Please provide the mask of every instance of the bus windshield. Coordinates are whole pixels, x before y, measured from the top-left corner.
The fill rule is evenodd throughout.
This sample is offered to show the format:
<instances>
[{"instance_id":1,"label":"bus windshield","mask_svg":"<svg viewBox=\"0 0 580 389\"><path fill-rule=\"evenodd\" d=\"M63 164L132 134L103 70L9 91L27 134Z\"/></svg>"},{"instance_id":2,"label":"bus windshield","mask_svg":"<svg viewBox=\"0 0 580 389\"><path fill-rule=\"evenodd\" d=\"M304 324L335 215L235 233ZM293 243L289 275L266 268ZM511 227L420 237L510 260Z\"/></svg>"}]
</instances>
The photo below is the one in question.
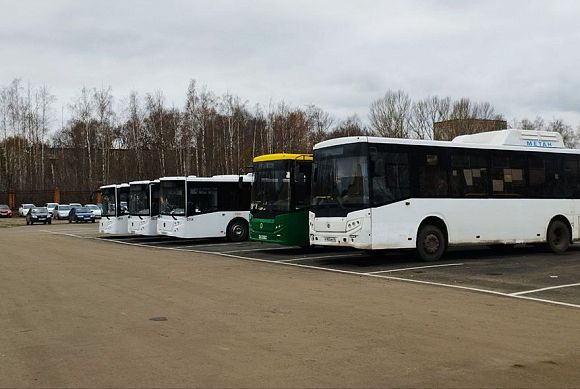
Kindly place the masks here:
<instances>
[{"instance_id":1,"label":"bus windshield","mask_svg":"<svg viewBox=\"0 0 580 389\"><path fill-rule=\"evenodd\" d=\"M164 215L183 216L185 215L185 180L177 180L175 181L162 181L160 185L160 214Z\"/></svg>"},{"instance_id":2,"label":"bus windshield","mask_svg":"<svg viewBox=\"0 0 580 389\"><path fill-rule=\"evenodd\" d=\"M254 181L252 186L251 201L251 210L252 214L261 213L268 213L273 214L286 213L290 211L290 182L291 174L288 161L284 160L280 161L262 162L255 165L254 170Z\"/></svg>"},{"instance_id":3,"label":"bus windshield","mask_svg":"<svg viewBox=\"0 0 580 389\"><path fill-rule=\"evenodd\" d=\"M130 215L141 216L149 216L149 189L147 184L134 184L130 186L129 201L129 211Z\"/></svg>"},{"instance_id":4,"label":"bus windshield","mask_svg":"<svg viewBox=\"0 0 580 389\"><path fill-rule=\"evenodd\" d=\"M312 181L312 196L311 209L318 216L344 216L349 212L370 207L367 147L366 143L355 143L351 144L330 147L314 151L314 165Z\"/></svg>"},{"instance_id":5,"label":"bus windshield","mask_svg":"<svg viewBox=\"0 0 580 389\"><path fill-rule=\"evenodd\" d=\"M102 207L103 205L102 214L103 217L115 217L116 215L115 188L107 188L101 189L102 201ZM59 209L63 209L62 206L59 206Z\"/></svg>"}]
</instances>

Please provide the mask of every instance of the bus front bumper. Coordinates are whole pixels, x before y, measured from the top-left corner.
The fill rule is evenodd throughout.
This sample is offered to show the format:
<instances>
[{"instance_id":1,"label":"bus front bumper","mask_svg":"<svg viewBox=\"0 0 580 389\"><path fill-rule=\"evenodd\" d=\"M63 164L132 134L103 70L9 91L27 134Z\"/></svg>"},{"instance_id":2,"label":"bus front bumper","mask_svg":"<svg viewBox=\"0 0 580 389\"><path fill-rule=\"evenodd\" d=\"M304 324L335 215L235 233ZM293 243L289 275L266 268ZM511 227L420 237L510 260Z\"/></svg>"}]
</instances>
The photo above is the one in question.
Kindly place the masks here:
<instances>
[{"instance_id":1,"label":"bus front bumper","mask_svg":"<svg viewBox=\"0 0 580 389\"><path fill-rule=\"evenodd\" d=\"M349 215L343 218L315 218L311 211L309 221L309 239L311 245L322 246L347 247L351 247L359 249L372 249L372 241L370 225L370 219L362 217L362 215Z\"/></svg>"}]
</instances>

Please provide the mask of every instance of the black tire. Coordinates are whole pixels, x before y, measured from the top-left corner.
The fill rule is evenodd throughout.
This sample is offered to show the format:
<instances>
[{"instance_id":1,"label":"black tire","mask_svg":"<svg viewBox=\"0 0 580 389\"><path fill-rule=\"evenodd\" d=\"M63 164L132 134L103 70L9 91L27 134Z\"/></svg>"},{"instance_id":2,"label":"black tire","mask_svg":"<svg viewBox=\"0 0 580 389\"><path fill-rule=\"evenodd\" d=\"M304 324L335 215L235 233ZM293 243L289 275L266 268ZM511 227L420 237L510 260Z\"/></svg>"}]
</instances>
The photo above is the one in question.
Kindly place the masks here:
<instances>
[{"instance_id":1,"label":"black tire","mask_svg":"<svg viewBox=\"0 0 580 389\"><path fill-rule=\"evenodd\" d=\"M547 235L547 245L551 251L557 254L561 254L568 250L570 243L571 237L571 233L569 228L567 224L560 220L555 220L550 223L548 228Z\"/></svg>"},{"instance_id":2,"label":"black tire","mask_svg":"<svg viewBox=\"0 0 580 389\"><path fill-rule=\"evenodd\" d=\"M417 238L416 254L422 261L429 262L437 261L442 257L445 252L447 244L445 235L439 228L433 225L427 224L420 228Z\"/></svg>"},{"instance_id":3,"label":"black tire","mask_svg":"<svg viewBox=\"0 0 580 389\"><path fill-rule=\"evenodd\" d=\"M43 221L43 225L46 225L47 224L46 220L44 223Z\"/></svg>"},{"instance_id":4,"label":"black tire","mask_svg":"<svg viewBox=\"0 0 580 389\"><path fill-rule=\"evenodd\" d=\"M30 223L28 219L26 219L26 225L30 225Z\"/></svg>"},{"instance_id":5,"label":"black tire","mask_svg":"<svg viewBox=\"0 0 580 389\"><path fill-rule=\"evenodd\" d=\"M92 223L95 223L95 220L92 220Z\"/></svg>"},{"instance_id":6,"label":"black tire","mask_svg":"<svg viewBox=\"0 0 580 389\"><path fill-rule=\"evenodd\" d=\"M245 220L241 219L236 219L231 221L227 229L227 237L230 241L237 242L244 241L248 239L249 231L248 224Z\"/></svg>"},{"instance_id":7,"label":"black tire","mask_svg":"<svg viewBox=\"0 0 580 389\"><path fill-rule=\"evenodd\" d=\"M49 219L48 224L51 225L52 221L50 220Z\"/></svg>"},{"instance_id":8,"label":"black tire","mask_svg":"<svg viewBox=\"0 0 580 389\"><path fill-rule=\"evenodd\" d=\"M72 223L72 220L70 219L68 220L69 224Z\"/></svg>"}]
</instances>

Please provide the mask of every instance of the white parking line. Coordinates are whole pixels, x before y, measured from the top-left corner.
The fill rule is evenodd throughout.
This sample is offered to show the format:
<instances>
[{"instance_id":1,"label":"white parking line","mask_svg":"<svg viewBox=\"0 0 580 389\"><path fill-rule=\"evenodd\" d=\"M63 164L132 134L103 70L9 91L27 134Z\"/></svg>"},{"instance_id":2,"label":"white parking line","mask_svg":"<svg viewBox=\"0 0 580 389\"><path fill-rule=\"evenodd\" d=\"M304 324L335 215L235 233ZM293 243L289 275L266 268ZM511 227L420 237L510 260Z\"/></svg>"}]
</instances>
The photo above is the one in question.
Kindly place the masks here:
<instances>
[{"instance_id":1,"label":"white parking line","mask_svg":"<svg viewBox=\"0 0 580 389\"><path fill-rule=\"evenodd\" d=\"M290 247L272 247L268 248L250 249L233 250L220 252L223 253L227 253L246 252L254 252L261 251L280 250L287 250L292 248Z\"/></svg>"},{"instance_id":2,"label":"white parking line","mask_svg":"<svg viewBox=\"0 0 580 389\"><path fill-rule=\"evenodd\" d=\"M190 248L190 247L194 248L205 247L209 247L227 245L234 245L245 244L248 242L225 242L221 243L205 244L195 245L181 246L181 248Z\"/></svg>"},{"instance_id":3,"label":"white parking line","mask_svg":"<svg viewBox=\"0 0 580 389\"><path fill-rule=\"evenodd\" d=\"M46 230L39 230L42 232L46 232L51 234L67 236L79 238L84 239L88 238L86 237L74 234L58 232L54 231Z\"/></svg>"},{"instance_id":4,"label":"white parking line","mask_svg":"<svg viewBox=\"0 0 580 389\"><path fill-rule=\"evenodd\" d=\"M449 264L431 265L427 266L411 267L394 269L381 271L370 272L364 274L378 274L396 272L411 270L430 268L444 267L457 266L461 266L465 264L463 263L451 263L453 264Z\"/></svg>"},{"instance_id":5,"label":"white parking line","mask_svg":"<svg viewBox=\"0 0 580 389\"><path fill-rule=\"evenodd\" d=\"M465 286L418 280L377 274L372 274L345 270L328 268L303 264L262 259L241 256L233 254L190 249L184 250L180 248L143 245L138 243L133 243L116 240L99 238L92 238L92 239L134 246L176 251L201 253L202 254L210 254L256 262L275 264L302 268L319 270L336 273L345 274L390 280L443 287L489 294L509 298L533 301L562 306L580 309L580 305L545 299L541 299L525 296L515 295L498 291L484 289ZM84 239L88 239L79 236L69 235Z\"/></svg>"},{"instance_id":6,"label":"white parking line","mask_svg":"<svg viewBox=\"0 0 580 389\"><path fill-rule=\"evenodd\" d=\"M168 241L169 240L166 240L162 241L144 241L140 243L146 245L151 245L163 243L173 243L178 242L178 240L174 240Z\"/></svg>"},{"instance_id":7,"label":"white parking line","mask_svg":"<svg viewBox=\"0 0 580 389\"><path fill-rule=\"evenodd\" d=\"M513 296L518 296L526 294L534 293L549 290L564 288L571 287L580 286L580 283L575 283L573 284L569 284L556 286L548 287L532 290L524 291L513 293L510 294Z\"/></svg>"},{"instance_id":8,"label":"white parking line","mask_svg":"<svg viewBox=\"0 0 580 389\"><path fill-rule=\"evenodd\" d=\"M350 257L354 257L366 255L367 254L357 253L352 253L350 254L326 255L322 256L306 257L299 257L295 258L276 261L277 262L291 262L303 260L321 259L330 258ZM358 273L361 274L367 274L365 273Z\"/></svg>"}]
</instances>

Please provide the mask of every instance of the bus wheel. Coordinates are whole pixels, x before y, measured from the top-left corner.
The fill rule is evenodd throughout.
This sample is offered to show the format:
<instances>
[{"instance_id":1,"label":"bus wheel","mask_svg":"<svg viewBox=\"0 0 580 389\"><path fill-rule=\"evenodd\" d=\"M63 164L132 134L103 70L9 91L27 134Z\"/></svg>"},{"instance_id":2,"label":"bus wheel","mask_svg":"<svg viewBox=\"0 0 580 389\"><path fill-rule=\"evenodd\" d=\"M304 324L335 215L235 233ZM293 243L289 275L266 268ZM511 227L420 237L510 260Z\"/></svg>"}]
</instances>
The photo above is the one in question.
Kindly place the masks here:
<instances>
[{"instance_id":1,"label":"bus wheel","mask_svg":"<svg viewBox=\"0 0 580 389\"><path fill-rule=\"evenodd\" d=\"M547 237L547 242L549 247L554 253L559 254L564 253L568 249L570 242L571 235L568 226L563 222L559 220L555 220L550 223L548 228Z\"/></svg>"},{"instance_id":2,"label":"bus wheel","mask_svg":"<svg viewBox=\"0 0 580 389\"><path fill-rule=\"evenodd\" d=\"M228 225L227 236L230 241L237 242L243 241L247 240L248 236L248 225L246 221L242 219L235 219Z\"/></svg>"},{"instance_id":3,"label":"bus wheel","mask_svg":"<svg viewBox=\"0 0 580 389\"><path fill-rule=\"evenodd\" d=\"M418 234L417 241L417 254L420 259L427 262L436 261L440 259L444 253L446 248L446 243L445 236L439 228L433 225L427 224L422 226Z\"/></svg>"}]
</instances>

